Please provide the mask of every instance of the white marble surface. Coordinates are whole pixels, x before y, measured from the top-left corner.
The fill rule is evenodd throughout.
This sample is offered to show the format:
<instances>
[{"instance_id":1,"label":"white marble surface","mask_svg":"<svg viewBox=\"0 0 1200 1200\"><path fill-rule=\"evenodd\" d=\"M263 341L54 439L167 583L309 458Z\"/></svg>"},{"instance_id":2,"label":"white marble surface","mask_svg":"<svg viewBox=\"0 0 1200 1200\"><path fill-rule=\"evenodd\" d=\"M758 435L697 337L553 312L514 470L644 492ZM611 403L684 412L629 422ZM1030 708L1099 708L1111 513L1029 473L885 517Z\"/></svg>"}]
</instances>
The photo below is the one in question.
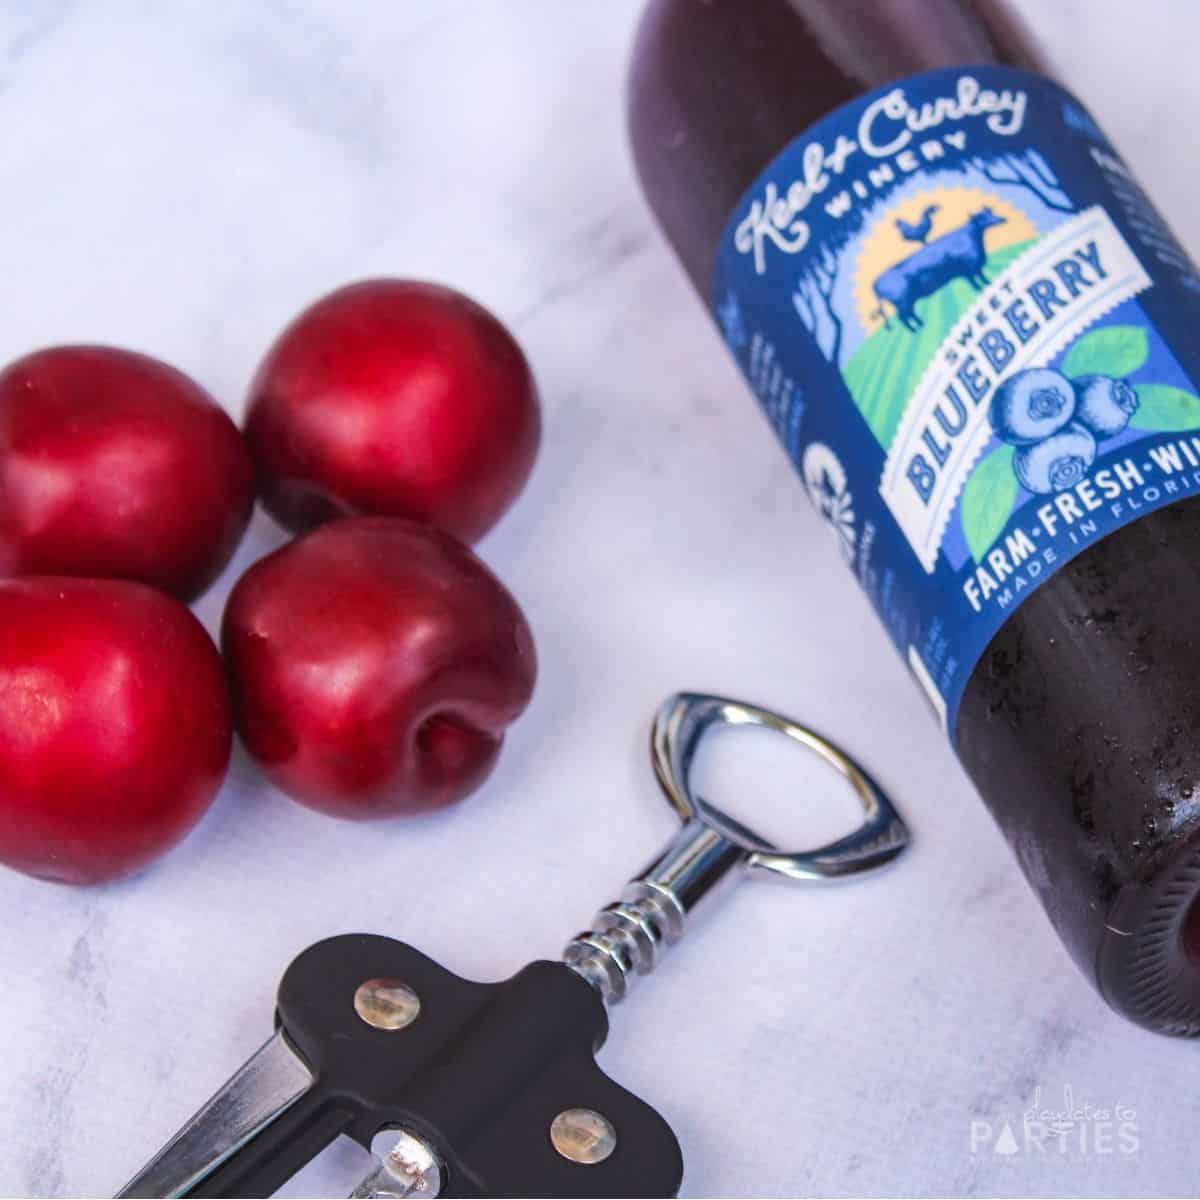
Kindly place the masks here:
<instances>
[{"instance_id":1,"label":"white marble surface","mask_svg":"<svg viewBox=\"0 0 1200 1200\"><path fill-rule=\"evenodd\" d=\"M739 693L805 716L863 756L910 816L918 842L890 875L830 892L748 887L708 919L619 1013L602 1065L670 1118L685 1148L685 1194L1163 1194L1195 1189L1196 1047L1144 1034L1111 1015L1069 964L1001 840L823 532L641 203L624 146L620 85L637 2L308 0L273 3L44 0L0 8L0 359L55 340L103 340L159 354L194 374L236 413L256 358L293 311L336 284L376 272L430 277L467 289L509 321L528 349L543 388L547 431L541 461L524 499L481 550L528 608L544 664L537 696L487 790L454 812L376 827L333 823L272 793L239 756L219 803L188 843L145 876L112 888L70 891L0 872L0 1192L12 1195L110 1194L269 1031L274 984L291 956L314 939L348 929L394 933L475 978L501 978L533 956L551 956L670 831L643 753L648 718L663 695L681 686ZM1092 103L1191 247L1200 249L1194 129L1200 93L1193 57L1200 15L1187 0L1110 0L1025 4L1067 80ZM1018 1117L1041 1094L1136 1109L1138 1153L973 1154L970 1123ZM291 1184L290 1194L344 1195L363 1157L344 1144ZM716 791L773 776L762 803L778 819L788 795L764 745L753 770L715 761ZM234 575L281 538L261 516L228 575L198 607L213 626Z\"/></svg>"}]
</instances>

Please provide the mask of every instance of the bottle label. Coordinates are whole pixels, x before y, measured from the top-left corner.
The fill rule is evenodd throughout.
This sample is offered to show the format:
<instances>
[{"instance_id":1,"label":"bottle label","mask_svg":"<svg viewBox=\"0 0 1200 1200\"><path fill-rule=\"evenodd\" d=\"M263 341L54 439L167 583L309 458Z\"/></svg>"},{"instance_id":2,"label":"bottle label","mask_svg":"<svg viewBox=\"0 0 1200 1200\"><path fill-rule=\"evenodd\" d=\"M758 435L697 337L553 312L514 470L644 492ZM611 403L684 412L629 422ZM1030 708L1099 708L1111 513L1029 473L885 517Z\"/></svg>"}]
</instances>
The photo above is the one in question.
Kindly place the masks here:
<instances>
[{"instance_id":1,"label":"bottle label","mask_svg":"<svg viewBox=\"0 0 1200 1200\"><path fill-rule=\"evenodd\" d=\"M1200 493L1200 277L1120 158L1080 104L1059 86L1030 73L1001 66L938 69L867 94L833 113L785 149L758 178L734 212L718 249L713 303L722 332L822 516L951 737L964 686L989 641L1018 605L1065 563L1110 532L1158 507Z\"/></svg>"}]
</instances>

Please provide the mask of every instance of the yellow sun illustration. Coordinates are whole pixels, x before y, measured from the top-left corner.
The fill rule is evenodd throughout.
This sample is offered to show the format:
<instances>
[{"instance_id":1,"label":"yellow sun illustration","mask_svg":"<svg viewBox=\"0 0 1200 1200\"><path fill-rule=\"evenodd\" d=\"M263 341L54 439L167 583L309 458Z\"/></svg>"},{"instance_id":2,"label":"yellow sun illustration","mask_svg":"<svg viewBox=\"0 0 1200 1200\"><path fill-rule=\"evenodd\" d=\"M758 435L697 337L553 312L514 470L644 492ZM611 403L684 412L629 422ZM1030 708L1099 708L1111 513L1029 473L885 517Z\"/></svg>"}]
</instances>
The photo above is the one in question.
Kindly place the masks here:
<instances>
[{"instance_id":1,"label":"yellow sun illustration","mask_svg":"<svg viewBox=\"0 0 1200 1200\"><path fill-rule=\"evenodd\" d=\"M921 250L923 237L926 244L963 226L972 214L987 206L1004 221L986 230L986 248L989 255L1004 247L1029 241L1037 237L1038 230L1029 217L1012 203L994 194L968 187L943 187L914 194L890 209L866 231L855 268L854 295L859 320L869 334L883 325L879 301L873 289L874 283L884 271Z\"/></svg>"}]
</instances>

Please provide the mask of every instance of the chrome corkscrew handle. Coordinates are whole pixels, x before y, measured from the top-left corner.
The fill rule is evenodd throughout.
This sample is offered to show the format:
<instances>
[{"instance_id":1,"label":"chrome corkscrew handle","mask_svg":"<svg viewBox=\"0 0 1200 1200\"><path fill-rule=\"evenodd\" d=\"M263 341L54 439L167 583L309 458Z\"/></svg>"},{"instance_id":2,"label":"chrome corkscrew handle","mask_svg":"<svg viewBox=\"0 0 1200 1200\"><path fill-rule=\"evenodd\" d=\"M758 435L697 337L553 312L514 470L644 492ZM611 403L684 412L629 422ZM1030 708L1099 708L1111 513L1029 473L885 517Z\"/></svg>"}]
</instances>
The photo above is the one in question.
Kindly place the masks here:
<instances>
[{"instance_id":1,"label":"chrome corkscrew handle","mask_svg":"<svg viewBox=\"0 0 1200 1200\"><path fill-rule=\"evenodd\" d=\"M592 929L573 938L564 951L564 961L598 990L607 1004L615 1004L626 994L631 976L652 972L664 948L682 936L689 913L722 882L748 872L773 874L794 882L821 882L841 879L888 864L909 844L909 832L893 804L864 771L840 749L816 733L775 712L748 703L710 695L680 692L666 701L655 716L651 740L652 761L660 786L684 823L663 852L624 888L621 899L598 912ZM720 728L754 725L776 731L816 753L851 784L863 808L864 820L855 831L819 849L799 852L785 852L693 793L690 783L692 765L704 736Z\"/></svg>"}]
</instances>

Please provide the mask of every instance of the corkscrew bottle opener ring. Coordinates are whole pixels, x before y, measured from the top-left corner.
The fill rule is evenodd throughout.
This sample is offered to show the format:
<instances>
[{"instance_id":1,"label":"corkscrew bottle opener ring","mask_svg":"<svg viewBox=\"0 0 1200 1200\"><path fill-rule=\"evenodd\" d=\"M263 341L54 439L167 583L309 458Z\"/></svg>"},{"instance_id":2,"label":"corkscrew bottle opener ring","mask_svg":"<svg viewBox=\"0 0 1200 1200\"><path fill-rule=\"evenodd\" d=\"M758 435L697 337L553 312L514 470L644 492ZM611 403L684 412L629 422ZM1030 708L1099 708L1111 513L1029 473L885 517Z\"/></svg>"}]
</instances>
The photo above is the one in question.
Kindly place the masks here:
<instances>
[{"instance_id":1,"label":"corkscrew bottle opener ring","mask_svg":"<svg viewBox=\"0 0 1200 1200\"><path fill-rule=\"evenodd\" d=\"M379 1164L352 1194L360 1197L469 1196L639 1197L676 1195L682 1179L682 1154L672 1129L655 1110L607 1077L593 1060L609 1029L606 1008L623 998L633 977L651 972L666 947L682 935L692 910L723 881L766 872L798 883L834 880L883 866L909 842L905 824L886 796L850 758L819 735L763 708L720 697L683 693L664 703L652 728L652 759L661 787L683 823L664 851L566 947L562 962L536 961L505 982L484 984L463 980L404 943L377 935L343 935L317 943L294 960L279 986L275 1034L123 1190L121 1196L268 1196L343 1132L372 1150ZM865 814L858 830L819 850L787 854L695 795L688 782L694 757L706 733L739 724L772 729L811 749L852 784Z\"/></svg>"}]
</instances>

